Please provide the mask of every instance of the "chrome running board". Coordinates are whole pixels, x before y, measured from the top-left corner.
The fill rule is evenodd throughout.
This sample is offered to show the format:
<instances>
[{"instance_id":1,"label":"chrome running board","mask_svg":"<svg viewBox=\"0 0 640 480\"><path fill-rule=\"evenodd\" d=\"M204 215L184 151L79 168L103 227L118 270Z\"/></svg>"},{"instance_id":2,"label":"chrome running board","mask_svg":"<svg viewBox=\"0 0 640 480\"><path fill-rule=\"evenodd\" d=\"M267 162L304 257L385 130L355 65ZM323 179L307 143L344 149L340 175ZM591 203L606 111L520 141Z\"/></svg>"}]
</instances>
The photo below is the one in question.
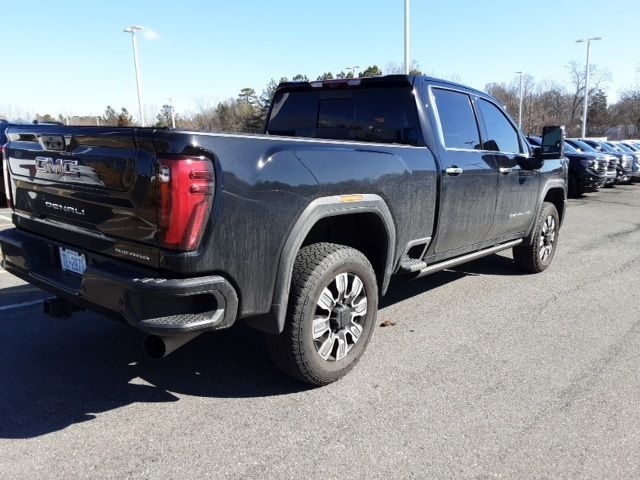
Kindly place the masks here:
<instances>
[{"instance_id":1,"label":"chrome running board","mask_svg":"<svg viewBox=\"0 0 640 480\"><path fill-rule=\"evenodd\" d=\"M436 263L420 270L414 278L418 278L440 271L457 266L461 264L487 256L516 246L522 243L524 239L519 239L474 252L438 263Z\"/></svg>"}]
</instances>

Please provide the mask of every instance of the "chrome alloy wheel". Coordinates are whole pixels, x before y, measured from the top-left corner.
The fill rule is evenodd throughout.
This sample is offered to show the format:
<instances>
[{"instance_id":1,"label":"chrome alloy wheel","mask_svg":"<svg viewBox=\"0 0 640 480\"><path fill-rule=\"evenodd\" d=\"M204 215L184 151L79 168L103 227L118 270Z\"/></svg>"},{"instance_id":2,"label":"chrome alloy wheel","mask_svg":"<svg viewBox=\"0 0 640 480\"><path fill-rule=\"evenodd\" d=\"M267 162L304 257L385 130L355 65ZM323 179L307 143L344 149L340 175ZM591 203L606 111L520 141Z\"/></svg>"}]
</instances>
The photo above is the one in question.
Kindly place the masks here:
<instances>
[{"instance_id":1,"label":"chrome alloy wheel","mask_svg":"<svg viewBox=\"0 0 640 480\"><path fill-rule=\"evenodd\" d=\"M363 331L363 325L367 312L367 298L362 280L356 275L352 273L339 273L322 292L316 306L313 319L312 329L314 345L319 356L326 361L337 361L345 358L358 341Z\"/></svg>"},{"instance_id":2,"label":"chrome alloy wheel","mask_svg":"<svg viewBox=\"0 0 640 480\"><path fill-rule=\"evenodd\" d=\"M543 225L539 240L539 257L542 262L546 261L551 255L553 250L556 237L556 221L553 216L549 215Z\"/></svg>"}]
</instances>

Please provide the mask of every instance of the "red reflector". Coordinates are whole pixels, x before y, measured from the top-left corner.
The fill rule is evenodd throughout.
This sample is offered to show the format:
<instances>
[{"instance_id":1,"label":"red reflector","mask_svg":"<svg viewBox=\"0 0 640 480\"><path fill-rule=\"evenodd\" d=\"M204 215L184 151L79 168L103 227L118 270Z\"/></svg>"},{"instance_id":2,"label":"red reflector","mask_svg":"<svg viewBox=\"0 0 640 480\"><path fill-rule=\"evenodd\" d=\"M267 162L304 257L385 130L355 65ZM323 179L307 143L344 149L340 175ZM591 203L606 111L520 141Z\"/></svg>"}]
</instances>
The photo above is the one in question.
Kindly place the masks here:
<instances>
[{"instance_id":1,"label":"red reflector","mask_svg":"<svg viewBox=\"0 0 640 480\"><path fill-rule=\"evenodd\" d=\"M178 157L160 159L158 163L158 173L156 177L158 184L158 194L157 202L160 245L166 248L187 251L197 250L210 213L214 190L214 175L213 166L210 160L204 157Z\"/></svg>"}]
</instances>

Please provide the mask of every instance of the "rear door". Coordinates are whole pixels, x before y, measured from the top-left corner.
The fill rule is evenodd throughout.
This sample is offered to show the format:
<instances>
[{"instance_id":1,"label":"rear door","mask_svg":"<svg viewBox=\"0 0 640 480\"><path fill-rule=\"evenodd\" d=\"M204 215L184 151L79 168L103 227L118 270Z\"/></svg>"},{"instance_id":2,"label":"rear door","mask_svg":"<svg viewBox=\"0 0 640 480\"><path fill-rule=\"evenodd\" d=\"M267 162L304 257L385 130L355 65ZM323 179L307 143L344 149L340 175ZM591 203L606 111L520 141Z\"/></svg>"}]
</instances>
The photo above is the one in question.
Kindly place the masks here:
<instances>
[{"instance_id":1,"label":"rear door","mask_svg":"<svg viewBox=\"0 0 640 480\"><path fill-rule=\"evenodd\" d=\"M497 239L501 237L524 233L530 227L535 213L536 197L539 186L539 176L537 172L523 169L518 165L518 156L529 154L528 149L513 123L495 103L483 98L477 98L476 103L477 109L481 116L484 128L483 141L483 149L487 151L494 151L494 157L499 173L497 204L494 223L487 236L488 239Z\"/></svg>"},{"instance_id":2,"label":"rear door","mask_svg":"<svg viewBox=\"0 0 640 480\"><path fill-rule=\"evenodd\" d=\"M12 126L7 132L8 142L7 156L14 196L15 212L14 219L19 227L69 244L152 265L157 263L156 235L157 219L152 179L155 171L155 154L151 142L140 142L135 129L100 127L67 127L55 125Z\"/></svg>"},{"instance_id":3,"label":"rear door","mask_svg":"<svg viewBox=\"0 0 640 480\"><path fill-rule=\"evenodd\" d=\"M441 186L437 235L435 253L441 253L473 245L482 241L490 230L494 217L497 198L497 172L493 152L483 152L479 126L471 96L466 92L448 88L432 86L429 90L439 135L439 150L441 162Z\"/></svg>"}]
</instances>

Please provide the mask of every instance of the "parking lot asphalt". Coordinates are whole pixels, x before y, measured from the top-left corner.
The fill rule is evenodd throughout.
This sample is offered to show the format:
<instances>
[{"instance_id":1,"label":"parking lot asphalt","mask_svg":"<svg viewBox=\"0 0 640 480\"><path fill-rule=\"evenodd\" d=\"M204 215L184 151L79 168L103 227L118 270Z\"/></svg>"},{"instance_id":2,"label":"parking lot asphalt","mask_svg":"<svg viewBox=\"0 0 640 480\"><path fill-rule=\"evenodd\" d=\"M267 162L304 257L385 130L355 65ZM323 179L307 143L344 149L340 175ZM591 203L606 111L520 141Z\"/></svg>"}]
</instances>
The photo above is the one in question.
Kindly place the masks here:
<instances>
[{"instance_id":1,"label":"parking lot asphalt","mask_svg":"<svg viewBox=\"0 0 640 480\"><path fill-rule=\"evenodd\" d=\"M412 282L394 281L378 318L396 325L377 329L363 361L345 379L324 388L310 389L281 375L270 364L260 334L244 328L201 336L159 363L143 359L140 333L94 314L81 313L63 321L45 318L38 304L0 311L0 469L3 478L420 478L640 478L640 184L601 191L571 201L552 268L540 275L522 275L513 265L507 252ZM47 296L8 274L0 272L0 306L22 303ZM6 225L0 210L0 228Z\"/></svg>"}]
</instances>

